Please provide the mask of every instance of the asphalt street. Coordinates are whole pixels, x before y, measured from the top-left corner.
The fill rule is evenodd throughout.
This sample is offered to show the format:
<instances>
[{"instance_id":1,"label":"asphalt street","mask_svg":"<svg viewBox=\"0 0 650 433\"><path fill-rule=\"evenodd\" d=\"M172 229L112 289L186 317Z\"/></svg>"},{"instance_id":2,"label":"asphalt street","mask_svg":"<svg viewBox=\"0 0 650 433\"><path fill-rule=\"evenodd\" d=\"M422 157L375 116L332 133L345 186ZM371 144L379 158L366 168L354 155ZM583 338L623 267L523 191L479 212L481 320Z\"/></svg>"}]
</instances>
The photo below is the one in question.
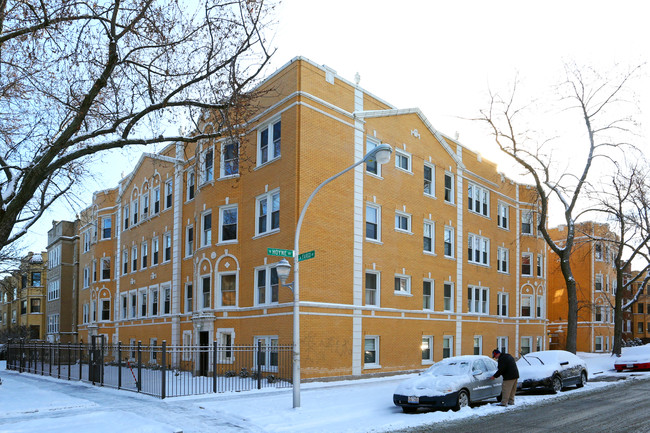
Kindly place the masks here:
<instances>
[{"instance_id":1,"label":"asphalt street","mask_svg":"<svg viewBox=\"0 0 650 433\"><path fill-rule=\"evenodd\" d=\"M421 433L436 432L449 433L492 432L507 433L511 432L542 433L550 432L559 433L578 433L582 432L597 433L650 433L650 420L647 409L650 405L650 380L627 380L625 384L599 389L585 393L572 393L571 390L564 391L560 397L535 406L504 408L502 413L478 418L473 418L446 423L394 431L394 433Z\"/></svg>"}]
</instances>

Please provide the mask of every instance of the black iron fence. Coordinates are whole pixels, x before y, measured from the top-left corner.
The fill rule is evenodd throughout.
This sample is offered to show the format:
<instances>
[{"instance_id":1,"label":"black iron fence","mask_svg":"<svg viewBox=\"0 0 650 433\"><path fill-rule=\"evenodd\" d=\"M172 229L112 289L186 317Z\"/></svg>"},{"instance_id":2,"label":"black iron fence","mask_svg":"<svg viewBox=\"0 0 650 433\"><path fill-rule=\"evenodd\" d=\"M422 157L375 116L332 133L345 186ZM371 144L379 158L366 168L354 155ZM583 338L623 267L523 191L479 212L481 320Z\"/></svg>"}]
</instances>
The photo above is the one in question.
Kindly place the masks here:
<instances>
[{"instance_id":1,"label":"black iron fence","mask_svg":"<svg viewBox=\"0 0 650 433\"><path fill-rule=\"evenodd\" d=\"M7 369L71 380L82 380L96 385L139 392L161 398L233 391L245 391L270 387L279 388L292 387L292 346L266 346L261 342L256 346L220 346L216 342L209 346L167 346L165 342L160 345L115 345L103 344L101 340L96 343L72 344L19 342L7 344Z\"/></svg>"}]
</instances>

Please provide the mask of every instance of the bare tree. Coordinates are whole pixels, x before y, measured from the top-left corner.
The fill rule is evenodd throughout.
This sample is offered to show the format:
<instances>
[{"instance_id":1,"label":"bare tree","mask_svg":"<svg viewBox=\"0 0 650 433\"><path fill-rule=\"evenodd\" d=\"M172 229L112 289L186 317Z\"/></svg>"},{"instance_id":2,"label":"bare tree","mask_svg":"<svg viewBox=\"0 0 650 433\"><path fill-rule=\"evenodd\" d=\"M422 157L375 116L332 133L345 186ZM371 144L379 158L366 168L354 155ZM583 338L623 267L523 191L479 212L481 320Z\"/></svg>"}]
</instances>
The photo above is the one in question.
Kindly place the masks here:
<instances>
[{"instance_id":1,"label":"bare tree","mask_svg":"<svg viewBox=\"0 0 650 433\"><path fill-rule=\"evenodd\" d=\"M53 202L66 194L85 172L84 163L94 153L131 145L196 141L227 135L251 99L251 90L271 56L264 37L272 8L263 0L111 0L92 2L69 0L0 0L0 250L22 237ZM213 126L209 133L196 129L209 112Z\"/></svg>"},{"instance_id":2,"label":"bare tree","mask_svg":"<svg viewBox=\"0 0 650 433\"><path fill-rule=\"evenodd\" d=\"M572 156L570 163L564 159L566 167L558 168L561 160L549 149L556 137L547 137L541 132L536 132L526 128L518 130L526 109L515 104L516 84L508 98L503 99L491 92L488 106L476 120L487 123L500 150L511 157L524 171L524 175L531 178L539 196L540 214L538 229L551 249L560 258L560 268L566 284L568 299L568 310L566 350L576 353L577 335L578 303L575 279L571 268L570 259L574 248L576 223L583 211L580 206L589 188L594 164L599 157L612 157L612 150L626 143L615 138L627 132L628 118L611 116L610 110L627 101L624 96L628 84L636 69L626 73L619 79L602 78L593 71L565 65L566 80L558 89L560 96L559 106L563 112L577 111L583 124L583 144L573 143L566 144L582 154L578 157ZM567 229L562 239L552 239L546 226L551 207L559 203Z\"/></svg>"}]
</instances>

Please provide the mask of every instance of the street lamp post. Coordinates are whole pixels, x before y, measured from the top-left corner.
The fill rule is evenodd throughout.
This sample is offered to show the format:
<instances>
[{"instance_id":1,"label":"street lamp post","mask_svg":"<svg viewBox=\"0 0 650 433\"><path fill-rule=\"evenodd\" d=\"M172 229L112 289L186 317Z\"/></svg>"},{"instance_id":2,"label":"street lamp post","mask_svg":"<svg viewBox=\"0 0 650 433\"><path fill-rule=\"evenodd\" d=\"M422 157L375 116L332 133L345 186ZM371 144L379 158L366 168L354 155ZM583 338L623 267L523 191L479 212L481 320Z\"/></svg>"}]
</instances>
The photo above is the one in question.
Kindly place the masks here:
<instances>
[{"instance_id":1,"label":"street lamp post","mask_svg":"<svg viewBox=\"0 0 650 433\"><path fill-rule=\"evenodd\" d=\"M364 157L347 168L322 182L311 194L308 198L303 207L298 220L295 233L294 242L293 260L294 280L292 284L287 284L286 281L292 267L286 259L282 259L278 264L276 268L277 273L282 285L291 287L293 292L293 408L300 407L300 333L299 326L300 322L299 301L299 240L302 223L307 209L313 198L325 185L361 164L371 162L376 162L383 165L389 161L392 150L391 146L384 142L367 152Z\"/></svg>"}]
</instances>

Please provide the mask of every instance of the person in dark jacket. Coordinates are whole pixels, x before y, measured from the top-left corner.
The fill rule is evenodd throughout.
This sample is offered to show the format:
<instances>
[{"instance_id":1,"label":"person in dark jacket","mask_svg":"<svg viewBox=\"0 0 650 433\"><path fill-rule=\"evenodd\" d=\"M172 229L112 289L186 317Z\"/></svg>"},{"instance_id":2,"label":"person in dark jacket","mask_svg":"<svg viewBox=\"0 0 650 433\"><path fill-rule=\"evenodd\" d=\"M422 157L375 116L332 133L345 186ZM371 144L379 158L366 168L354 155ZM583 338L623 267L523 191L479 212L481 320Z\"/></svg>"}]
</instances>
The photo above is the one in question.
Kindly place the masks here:
<instances>
[{"instance_id":1,"label":"person in dark jacket","mask_svg":"<svg viewBox=\"0 0 650 433\"><path fill-rule=\"evenodd\" d=\"M502 406L514 405L515 399L515 395L517 388L517 383L519 376L518 368L514 359L510 354L502 353L497 349L495 349L492 354L493 358L497 360L498 364L498 369L490 379L494 379L501 376L503 377L502 392L502 397L499 405Z\"/></svg>"}]
</instances>

